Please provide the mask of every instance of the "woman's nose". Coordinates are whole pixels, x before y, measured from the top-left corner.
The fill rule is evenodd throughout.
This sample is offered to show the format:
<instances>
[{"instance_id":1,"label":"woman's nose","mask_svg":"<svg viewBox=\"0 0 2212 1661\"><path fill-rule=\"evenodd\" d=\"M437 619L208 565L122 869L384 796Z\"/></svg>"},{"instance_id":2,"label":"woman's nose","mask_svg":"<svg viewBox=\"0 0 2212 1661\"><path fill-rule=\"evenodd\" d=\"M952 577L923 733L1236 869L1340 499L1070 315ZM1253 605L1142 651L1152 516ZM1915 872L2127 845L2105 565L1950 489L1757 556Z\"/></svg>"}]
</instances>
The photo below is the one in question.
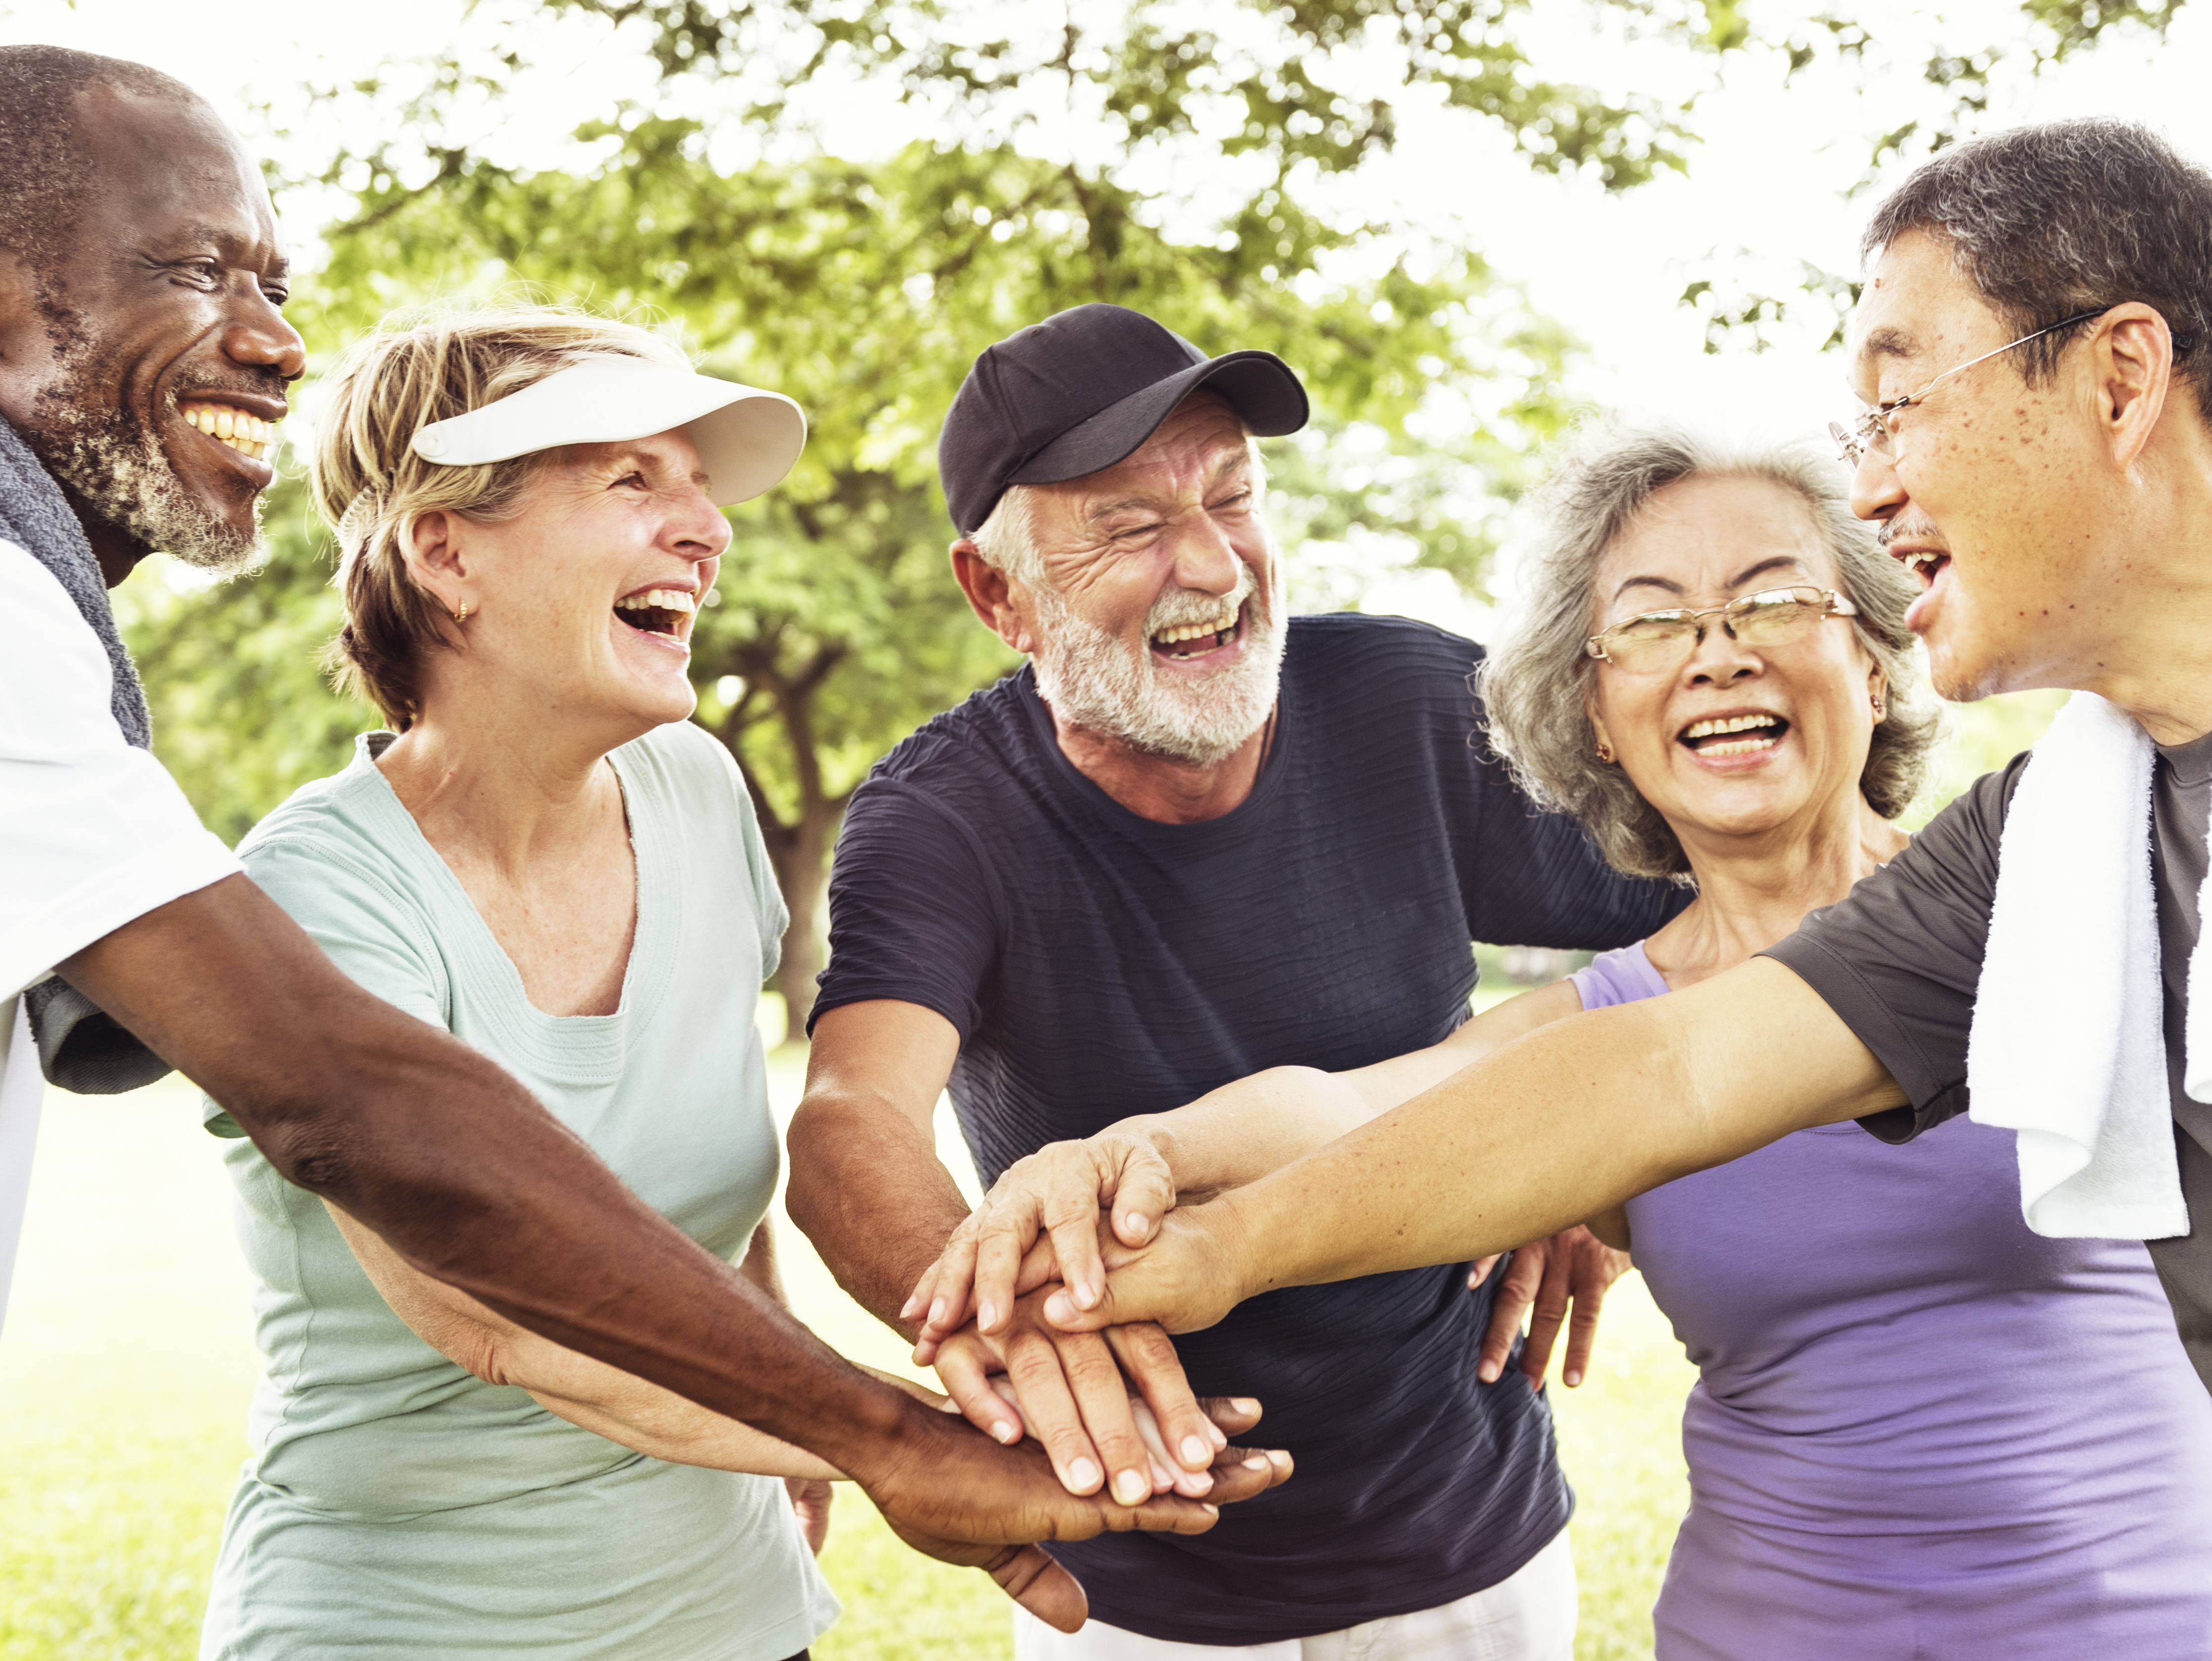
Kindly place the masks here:
<instances>
[{"instance_id":1,"label":"woman's nose","mask_svg":"<svg viewBox=\"0 0 2212 1661\"><path fill-rule=\"evenodd\" d=\"M694 487L682 507L672 517L667 530L667 543L679 556L696 561L719 558L726 549L733 536L728 520L702 490Z\"/></svg>"},{"instance_id":2,"label":"woman's nose","mask_svg":"<svg viewBox=\"0 0 2212 1661\"><path fill-rule=\"evenodd\" d=\"M1759 671L1761 661L1757 655L1744 646L1717 618L1703 630L1686 670L1692 683L1729 683Z\"/></svg>"}]
</instances>

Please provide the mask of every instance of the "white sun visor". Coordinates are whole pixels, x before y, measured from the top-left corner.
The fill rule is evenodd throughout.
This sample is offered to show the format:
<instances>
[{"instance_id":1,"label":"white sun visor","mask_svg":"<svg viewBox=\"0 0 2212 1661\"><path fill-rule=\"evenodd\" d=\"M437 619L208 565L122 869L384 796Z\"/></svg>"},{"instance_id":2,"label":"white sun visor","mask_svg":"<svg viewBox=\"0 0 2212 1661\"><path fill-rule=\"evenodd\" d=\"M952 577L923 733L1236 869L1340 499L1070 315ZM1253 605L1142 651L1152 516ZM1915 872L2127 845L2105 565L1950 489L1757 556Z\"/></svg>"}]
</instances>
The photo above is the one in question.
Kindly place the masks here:
<instances>
[{"instance_id":1,"label":"white sun visor","mask_svg":"<svg viewBox=\"0 0 2212 1661\"><path fill-rule=\"evenodd\" d=\"M570 367L481 409L425 426L413 435L412 448L427 460L444 466L483 464L571 444L631 440L680 427L689 430L709 481L708 495L720 506L746 501L772 488L787 475L804 447L807 422L798 404L785 395L627 357L606 355Z\"/></svg>"}]
</instances>

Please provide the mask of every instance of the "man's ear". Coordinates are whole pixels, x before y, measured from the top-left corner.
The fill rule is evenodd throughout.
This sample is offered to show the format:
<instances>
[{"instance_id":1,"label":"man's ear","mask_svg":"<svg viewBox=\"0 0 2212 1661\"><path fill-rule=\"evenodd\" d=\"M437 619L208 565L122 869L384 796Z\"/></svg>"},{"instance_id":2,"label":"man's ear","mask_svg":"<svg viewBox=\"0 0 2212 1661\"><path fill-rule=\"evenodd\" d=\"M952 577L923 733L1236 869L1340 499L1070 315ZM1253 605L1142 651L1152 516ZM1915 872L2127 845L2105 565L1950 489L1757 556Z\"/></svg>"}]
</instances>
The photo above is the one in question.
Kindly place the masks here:
<instances>
[{"instance_id":1,"label":"man's ear","mask_svg":"<svg viewBox=\"0 0 2212 1661\"><path fill-rule=\"evenodd\" d=\"M37 394L51 370L54 347L49 327L39 315L33 276L20 257L0 249L0 413L21 426L30 419Z\"/></svg>"},{"instance_id":2,"label":"man's ear","mask_svg":"<svg viewBox=\"0 0 2212 1661\"><path fill-rule=\"evenodd\" d=\"M972 540L963 537L951 544L950 555L954 576L975 615L1013 650L1027 656L1035 653L1036 640L1018 585L1005 573L988 561Z\"/></svg>"},{"instance_id":3,"label":"man's ear","mask_svg":"<svg viewBox=\"0 0 2212 1661\"><path fill-rule=\"evenodd\" d=\"M2108 312L2090 342L2098 415L2115 463L2124 470L2132 466L2148 445L2172 383L2173 346L2170 327L2158 311L2139 302L2126 302Z\"/></svg>"}]
</instances>

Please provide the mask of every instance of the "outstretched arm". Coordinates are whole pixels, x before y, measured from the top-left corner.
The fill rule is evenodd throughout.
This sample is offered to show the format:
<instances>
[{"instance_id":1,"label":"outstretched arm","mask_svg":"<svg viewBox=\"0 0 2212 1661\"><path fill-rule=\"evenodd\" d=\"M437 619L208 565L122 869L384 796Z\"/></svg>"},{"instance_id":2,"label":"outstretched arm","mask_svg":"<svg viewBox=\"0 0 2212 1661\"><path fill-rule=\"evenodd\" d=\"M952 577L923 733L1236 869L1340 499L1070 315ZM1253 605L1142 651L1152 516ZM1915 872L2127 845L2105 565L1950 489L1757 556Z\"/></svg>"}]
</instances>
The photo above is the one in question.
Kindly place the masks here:
<instances>
[{"instance_id":1,"label":"outstretched arm","mask_svg":"<svg viewBox=\"0 0 2212 1661\"><path fill-rule=\"evenodd\" d=\"M427 1343L476 1376L493 1384L520 1387L559 1417L638 1452L670 1462L781 1476L835 1480L845 1474L805 1451L520 1327L469 1295L410 1269L383 1240L336 1206L328 1207L335 1223L386 1304Z\"/></svg>"},{"instance_id":2,"label":"outstretched arm","mask_svg":"<svg viewBox=\"0 0 2212 1661\"><path fill-rule=\"evenodd\" d=\"M1763 957L1672 996L1577 1015L1521 1039L1312 1155L1204 1205L1170 1213L1155 1242L1115 1268L1102 1299L1085 1309L1064 1289L1048 1300L1048 1318L1076 1330L1112 1319L1156 1318L1175 1331L1211 1325L1237 1302L1261 1291L1486 1256L1554 1233L1670 1179L1727 1161L1795 1130L1896 1107L1906 1099L1884 1067L1811 988L1777 961Z\"/></svg>"},{"instance_id":3,"label":"outstretched arm","mask_svg":"<svg viewBox=\"0 0 2212 1661\"><path fill-rule=\"evenodd\" d=\"M416 1270L466 1292L515 1324L807 1451L860 1482L903 1539L946 1561L980 1566L1055 1624L1080 1622L1080 1589L1029 1543L1134 1527L1203 1531L1215 1507L1170 1495L1130 1508L1066 1493L1040 1456L1000 1447L838 1359L732 1265L704 1251L647 1207L496 1065L465 1046L369 995L338 970L289 918L244 876L232 876L148 912L63 962L61 973L228 1110L287 1179L345 1209ZM1270 1472L1216 1478L1210 1498L1225 1501L1268 1485Z\"/></svg>"},{"instance_id":4,"label":"outstretched arm","mask_svg":"<svg viewBox=\"0 0 2212 1661\"><path fill-rule=\"evenodd\" d=\"M1437 1046L1337 1074L1301 1065L1272 1068L1231 1082L1170 1112L1131 1117L1087 1139L1052 1144L1008 1168L920 1281L902 1312L910 1318L925 1317L918 1355L983 1306L999 1312L1054 1275L1066 1281L1081 1306L1099 1296L1105 1278L1099 1244L1101 1212L1109 1216L1111 1234L1129 1247L1149 1242L1170 1208L1198 1203L1290 1164L1436 1085L1483 1056L1582 1007L1575 986L1565 981L1504 1002L1463 1023ZM987 1333L998 1329L988 1315L978 1322Z\"/></svg>"}]
</instances>

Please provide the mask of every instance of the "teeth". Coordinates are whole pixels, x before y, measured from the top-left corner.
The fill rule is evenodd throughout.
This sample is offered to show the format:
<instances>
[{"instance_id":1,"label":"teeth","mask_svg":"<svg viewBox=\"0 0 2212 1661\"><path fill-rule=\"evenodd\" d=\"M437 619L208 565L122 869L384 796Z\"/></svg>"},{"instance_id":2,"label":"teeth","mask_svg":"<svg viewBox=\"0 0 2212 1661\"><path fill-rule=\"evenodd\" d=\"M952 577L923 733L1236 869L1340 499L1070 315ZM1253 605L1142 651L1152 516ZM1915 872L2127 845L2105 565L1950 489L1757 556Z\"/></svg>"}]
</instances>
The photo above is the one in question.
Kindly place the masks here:
<instances>
[{"instance_id":1,"label":"teeth","mask_svg":"<svg viewBox=\"0 0 2212 1661\"><path fill-rule=\"evenodd\" d=\"M1778 740L1771 737L1733 741L1705 746L1698 753L1704 756L1726 755L1752 752L1774 747Z\"/></svg>"},{"instance_id":2,"label":"teeth","mask_svg":"<svg viewBox=\"0 0 2212 1661\"><path fill-rule=\"evenodd\" d=\"M1922 550L1908 555L1903 562L1914 572L1921 572L1933 567L1942 556L1933 551Z\"/></svg>"},{"instance_id":3,"label":"teeth","mask_svg":"<svg viewBox=\"0 0 2212 1661\"><path fill-rule=\"evenodd\" d=\"M264 459L274 447L275 424L228 405L200 403L179 406L179 413L189 426L254 459Z\"/></svg>"},{"instance_id":4,"label":"teeth","mask_svg":"<svg viewBox=\"0 0 2212 1661\"><path fill-rule=\"evenodd\" d=\"M1229 603L1219 618L1213 621L1179 625L1158 631L1152 636L1153 642L1159 645L1171 645L1226 632L1235 627L1240 606Z\"/></svg>"},{"instance_id":5,"label":"teeth","mask_svg":"<svg viewBox=\"0 0 2212 1661\"><path fill-rule=\"evenodd\" d=\"M1697 722L1686 728L1682 734L1683 739L1694 739L1715 735L1778 725L1776 717L1765 714L1750 714L1742 716ZM1732 747L1707 747L1704 754L1720 753L1721 749Z\"/></svg>"},{"instance_id":6,"label":"teeth","mask_svg":"<svg viewBox=\"0 0 2212 1661\"><path fill-rule=\"evenodd\" d=\"M696 609L693 596L685 591L657 588L625 597L617 602L617 609L640 610L655 609L693 614Z\"/></svg>"}]
</instances>

